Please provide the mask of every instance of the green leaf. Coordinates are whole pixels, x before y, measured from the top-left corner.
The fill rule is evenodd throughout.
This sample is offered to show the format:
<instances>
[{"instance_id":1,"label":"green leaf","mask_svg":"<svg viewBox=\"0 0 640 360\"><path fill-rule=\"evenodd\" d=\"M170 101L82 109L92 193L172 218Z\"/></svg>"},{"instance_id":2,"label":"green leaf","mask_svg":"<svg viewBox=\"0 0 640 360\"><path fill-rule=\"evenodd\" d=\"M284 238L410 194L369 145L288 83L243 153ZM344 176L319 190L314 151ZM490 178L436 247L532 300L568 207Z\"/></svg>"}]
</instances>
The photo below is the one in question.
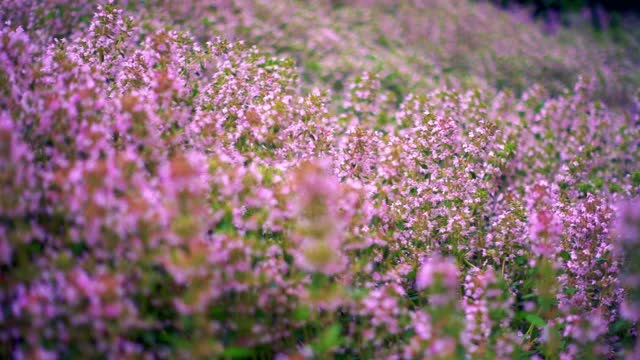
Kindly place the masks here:
<instances>
[{"instance_id":1,"label":"green leaf","mask_svg":"<svg viewBox=\"0 0 640 360\"><path fill-rule=\"evenodd\" d=\"M479 189L477 192L477 194L478 198L482 199L486 199L489 198L489 193L484 189Z\"/></svg>"},{"instance_id":2,"label":"green leaf","mask_svg":"<svg viewBox=\"0 0 640 360\"><path fill-rule=\"evenodd\" d=\"M313 273L311 277L311 288L314 289L321 289L325 287L328 283L328 279L326 275L319 273Z\"/></svg>"},{"instance_id":3,"label":"green leaf","mask_svg":"<svg viewBox=\"0 0 640 360\"><path fill-rule=\"evenodd\" d=\"M618 193L623 192L623 189L619 184L615 183L608 183L609 190L614 193Z\"/></svg>"},{"instance_id":4,"label":"green leaf","mask_svg":"<svg viewBox=\"0 0 640 360\"><path fill-rule=\"evenodd\" d=\"M633 186L640 186L640 170L635 170L631 175L631 179Z\"/></svg>"},{"instance_id":5,"label":"green leaf","mask_svg":"<svg viewBox=\"0 0 640 360\"><path fill-rule=\"evenodd\" d=\"M323 354L326 353L337 346L339 346L340 338L341 328L339 324L334 324L323 331L313 346L317 353Z\"/></svg>"},{"instance_id":6,"label":"green leaf","mask_svg":"<svg viewBox=\"0 0 640 360\"><path fill-rule=\"evenodd\" d=\"M360 300L364 298L368 293L367 289L363 288L353 288L351 291L352 298L355 300Z\"/></svg>"},{"instance_id":7,"label":"green leaf","mask_svg":"<svg viewBox=\"0 0 640 360\"><path fill-rule=\"evenodd\" d=\"M245 358L249 357L253 354L252 350L248 348L231 346L232 347L227 347L223 352L223 357L232 358L236 359L239 358Z\"/></svg>"},{"instance_id":8,"label":"green leaf","mask_svg":"<svg viewBox=\"0 0 640 360\"><path fill-rule=\"evenodd\" d=\"M612 333L625 332L632 326L632 323L626 320L618 320L611 325L611 331Z\"/></svg>"},{"instance_id":9,"label":"green leaf","mask_svg":"<svg viewBox=\"0 0 640 360\"><path fill-rule=\"evenodd\" d=\"M587 193L593 192L593 186L589 183L582 182L582 183L577 184L577 188L580 192Z\"/></svg>"},{"instance_id":10,"label":"green leaf","mask_svg":"<svg viewBox=\"0 0 640 360\"><path fill-rule=\"evenodd\" d=\"M599 257L595 259L598 264L601 264L606 262L607 260L608 259L601 257Z\"/></svg>"},{"instance_id":11,"label":"green leaf","mask_svg":"<svg viewBox=\"0 0 640 360\"><path fill-rule=\"evenodd\" d=\"M571 287L569 288L565 288L563 291L564 293L568 295L572 295L576 293L579 290L575 287Z\"/></svg>"},{"instance_id":12,"label":"green leaf","mask_svg":"<svg viewBox=\"0 0 640 360\"><path fill-rule=\"evenodd\" d=\"M539 316L537 314L529 313L524 313L524 318L530 323L536 326L543 327L546 325L545 321Z\"/></svg>"},{"instance_id":13,"label":"green leaf","mask_svg":"<svg viewBox=\"0 0 640 360\"><path fill-rule=\"evenodd\" d=\"M294 316L295 319L300 321L304 321L309 319L311 313L308 307L304 306L302 306L295 309Z\"/></svg>"}]
</instances>

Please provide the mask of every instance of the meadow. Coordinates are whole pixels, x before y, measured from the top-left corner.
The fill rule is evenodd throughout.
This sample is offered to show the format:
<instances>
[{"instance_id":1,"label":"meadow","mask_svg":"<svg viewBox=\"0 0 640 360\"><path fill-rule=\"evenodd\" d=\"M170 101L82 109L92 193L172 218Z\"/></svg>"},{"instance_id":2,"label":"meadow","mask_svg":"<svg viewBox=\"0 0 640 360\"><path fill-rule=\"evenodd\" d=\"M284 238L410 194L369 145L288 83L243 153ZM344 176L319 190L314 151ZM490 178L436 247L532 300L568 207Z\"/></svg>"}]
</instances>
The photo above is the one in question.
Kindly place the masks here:
<instances>
[{"instance_id":1,"label":"meadow","mask_svg":"<svg viewBox=\"0 0 640 360\"><path fill-rule=\"evenodd\" d=\"M103 359L637 359L640 354L640 38L639 21L631 16L602 31L592 31L589 18L575 13L573 25L547 29L524 8L502 9L487 1L414 0L294 1L238 0L142 1L0 0L0 359Z\"/></svg>"}]
</instances>

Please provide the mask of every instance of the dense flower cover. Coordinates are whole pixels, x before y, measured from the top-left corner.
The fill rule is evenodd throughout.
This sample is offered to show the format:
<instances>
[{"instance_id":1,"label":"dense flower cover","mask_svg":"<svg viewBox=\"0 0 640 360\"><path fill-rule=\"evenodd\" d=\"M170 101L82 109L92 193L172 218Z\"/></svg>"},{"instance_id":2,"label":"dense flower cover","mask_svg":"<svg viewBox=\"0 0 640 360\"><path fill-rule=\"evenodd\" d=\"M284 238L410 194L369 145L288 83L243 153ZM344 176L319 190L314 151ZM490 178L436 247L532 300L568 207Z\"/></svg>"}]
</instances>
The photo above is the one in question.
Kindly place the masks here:
<instances>
[{"instance_id":1,"label":"dense flower cover","mask_svg":"<svg viewBox=\"0 0 640 360\"><path fill-rule=\"evenodd\" d=\"M304 90L294 60L263 54L258 48L222 38L202 39L183 29L112 3L78 5L71 10L63 0L50 17L37 1L21 1L22 10L9 14L4 2L0 38L0 356L4 358L328 358L552 359L635 358L640 352L637 337L640 300L640 98L625 111L614 111L593 97L596 84L585 77L553 98L543 86L532 86L520 96L479 87L441 87L400 97L386 88L375 68L353 77L336 95L325 89Z\"/></svg>"}]
</instances>

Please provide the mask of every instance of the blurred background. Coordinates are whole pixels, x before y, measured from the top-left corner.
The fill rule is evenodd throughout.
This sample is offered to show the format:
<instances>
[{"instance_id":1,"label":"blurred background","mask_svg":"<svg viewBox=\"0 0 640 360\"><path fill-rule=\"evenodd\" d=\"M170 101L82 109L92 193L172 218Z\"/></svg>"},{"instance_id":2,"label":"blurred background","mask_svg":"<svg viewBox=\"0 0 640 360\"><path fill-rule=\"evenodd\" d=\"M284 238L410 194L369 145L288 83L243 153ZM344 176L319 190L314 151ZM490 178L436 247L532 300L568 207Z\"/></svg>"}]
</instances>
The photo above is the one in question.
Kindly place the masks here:
<instances>
[{"instance_id":1,"label":"blurred background","mask_svg":"<svg viewBox=\"0 0 640 360\"><path fill-rule=\"evenodd\" d=\"M471 86L520 94L536 84L554 96L573 85L581 75L593 83L595 97L613 108L628 108L634 104L640 84L640 1L560 0L320 0L310 1L288 0L115 0L137 16L151 18L159 24L163 22L191 32L200 40L205 41L217 36L243 41L273 55L291 57L299 69L306 91L318 87L332 90L338 99L347 83L364 72L373 72L397 102L410 92L421 92L441 86L461 88ZM61 37L75 28L87 25L98 1L77 2L69 0L22 0L19 7L12 1L2 0L0 4L0 16L25 27L45 25ZM169 18L158 19L160 13Z\"/></svg>"}]
</instances>

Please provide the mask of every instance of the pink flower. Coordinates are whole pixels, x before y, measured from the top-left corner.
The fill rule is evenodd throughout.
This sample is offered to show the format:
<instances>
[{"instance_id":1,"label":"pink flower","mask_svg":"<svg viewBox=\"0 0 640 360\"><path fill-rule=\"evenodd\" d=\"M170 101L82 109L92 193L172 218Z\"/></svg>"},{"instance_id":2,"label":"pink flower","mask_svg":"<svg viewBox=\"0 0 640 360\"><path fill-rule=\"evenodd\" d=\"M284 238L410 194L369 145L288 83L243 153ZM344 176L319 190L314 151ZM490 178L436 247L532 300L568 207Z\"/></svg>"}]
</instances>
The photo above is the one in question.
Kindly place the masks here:
<instances>
[{"instance_id":1,"label":"pink flower","mask_svg":"<svg viewBox=\"0 0 640 360\"><path fill-rule=\"evenodd\" d=\"M438 255L434 255L426 259L418 271L416 277L416 289L423 290L435 285L439 282L447 289L455 289L459 284L459 271L454 261L449 258L443 258Z\"/></svg>"}]
</instances>

